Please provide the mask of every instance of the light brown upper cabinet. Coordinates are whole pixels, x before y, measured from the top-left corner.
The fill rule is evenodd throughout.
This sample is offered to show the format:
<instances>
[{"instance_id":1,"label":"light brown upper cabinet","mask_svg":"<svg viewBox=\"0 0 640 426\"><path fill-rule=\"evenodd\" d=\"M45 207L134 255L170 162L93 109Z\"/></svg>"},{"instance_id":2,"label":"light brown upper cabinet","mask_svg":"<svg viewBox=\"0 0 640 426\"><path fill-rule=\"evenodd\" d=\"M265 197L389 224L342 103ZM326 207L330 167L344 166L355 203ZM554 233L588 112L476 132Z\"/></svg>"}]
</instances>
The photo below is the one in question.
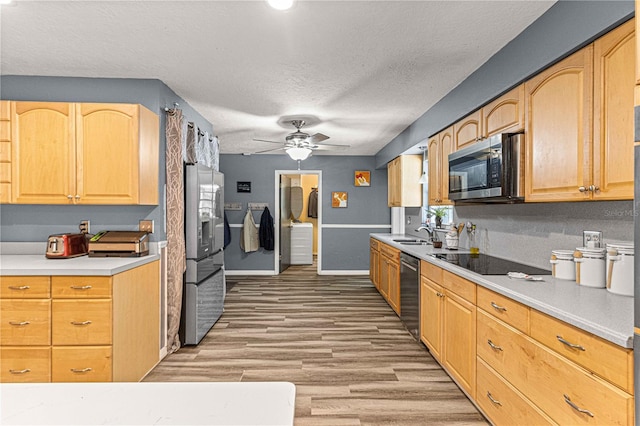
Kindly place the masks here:
<instances>
[{"instance_id":1,"label":"light brown upper cabinet","mask_svg":"<svg viewBox=\"0 0 640 426\"><path fill-rule=\"evenodd\" d=\"M422 185L418 182L422 173L422 155L403 155L396 158L387 164L388 172L388 207L422 207Z\"/></svg>"},{"instance_id":2,"label":"light brown upper cabinet","mask_svg":"<svg viewBox=\"0 0 640 426\"><path fill-rule=\"evenodd\" d=\"M526 132L525 201L573 201L589 199L589 191L579 191L580 187L589 185L591 165L590 160L590 148L592 140L592 80L593 48L591 44L525 82L526 102Z\"/></svg>"},{"instance_id":3,"label":"light brown upper cabinet","mask_svg":"<svg viewBox=\"0 0 640 426\"><path fill-rule=\"evenodd\" d=\"M451 151L453 144L454 127L452 126L431 137L428 142L428 175L429 205L450 205L454 203L448 199L449 184L448 171L448 156Z\"/></svg>"},{"instance_id":4,"label":"light brown upper cabinet","mask_svg":"<svg viewBox=\"0 0 640 426\"><path fill-rule=\"evenodd\" d=\"M521 84L453 125L454 131L455 150L463 148L482 139L501 133L514 133L524 131L524 84Z\"/></svg>"},{"instance_id":5,"label":"light brown upper cabinet","mask_svg":"<svg viewBox=\"0 0 640 426\"><path fill-rule=\"evenodd\" d=\"M453 125L454 138L455 142L455 151L476 142L482 138L482 110L478 110Z\"/></svg>"},{"instance_id":6,"label":"light brown upper cabinet","mask_svg":"<svg viewBox=\"0 0 640 426\"><path fill-rule=\"evenodd\" d=\"M524 130L524 89L524 84L521 84L483 107L481 116L482 122L482 137L488 137L500 133L519 132Z\"/></svg>"},{"instance_id":7,"label":"light brown upper cabinet","mask_svg":"<svg viewBox=\"0 0 640 426\"><path fill-rule=\"evenodd\" d=\"M525 83L526 101L526 130L527 136L525 194L526 201L573 201L599 199L633 199L633 111L634 63L634 22L628 22L602 37L595 42L541 73Z\"/></svg>"},{"instance_id":8,"label":"light brown upper cabinet","mask_svg":"<svg viewBox=\"0 0 640 426\"><path fill-rule=\"evenodd\" d=\"M0 203L9 203L11 200L11 132L10 109L10 101L0 101Z\"/></svg>"},{"instance_id":9,"label":"light brown upper cabinet","mask_svg":"<svg viewBox=\"0 0 640 426\"><path fill-rule=\"evenodd\" d=\"M592 185L600 189L591 192L594 199L612 200L633 199L634 179L634 96L633 91L635 83L634 65L635 45L634 20L631 20L600 38L594 42L594 100L593 143L593 170Z\"/></svg>"},{"instance_id":10,"label":"light brown upper cabinet","mask_svg":"<svg viewBox=\"0 0 640 426\"><path fill-rule=\"evenodd\" d=\"M640 85L640 44L636 40L635 61L636 85ZM634 18L635 24L635 34L637 38L640 33L640 20L635 20ZM640 9L640 0L635 0L635 8L636 14ZM635 105L640 105L640 96L635 103Z\"/></svg>"},{"instance_id":11,"label":"light brown upper cabinet","mask_svg":"<svg viewBox=\"0 0 640 426\"><path fill-rule=\"evenodd\" d=\"M134 104L67 103L49 102L11 102L12 152L12 202L23 204L136 204L154 205L158 203L159 121L158 116L142 106Z\"/></svg>"}]
</instances>

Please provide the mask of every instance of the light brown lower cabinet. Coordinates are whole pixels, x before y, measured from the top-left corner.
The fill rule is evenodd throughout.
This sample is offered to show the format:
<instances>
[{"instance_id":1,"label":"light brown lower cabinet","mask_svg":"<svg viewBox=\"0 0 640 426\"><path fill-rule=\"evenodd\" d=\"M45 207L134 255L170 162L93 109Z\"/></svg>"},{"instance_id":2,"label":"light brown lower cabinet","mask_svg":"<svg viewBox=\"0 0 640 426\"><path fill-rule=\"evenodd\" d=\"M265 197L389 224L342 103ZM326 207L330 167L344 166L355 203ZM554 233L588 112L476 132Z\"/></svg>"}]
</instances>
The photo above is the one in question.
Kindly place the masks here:
<instances>
[{"instance_id":1,"label":"light brown lower cabinet","mask_svg":"<svg viewBox=\"0 0 640 426\"><path fill-rule=\"evenodd\" d=\"M400 251L384 243L380 243L379 266L379 276L378 274L379 283L378 290L395 312L400 316Z\"/></svg>"},{"instance_id":2,"label":"light brown lower cabinet","mask_svg":"<svg viewBox=\"0 0 640 426\"><path fill-rule=\"evenodd\" d=\"M420 337L434 357L491 421L495 425L540 425L549 424L572 425L634 425L633 351L616 345L478 285L423 260L421 266L420 323Z\"/></svg>"},{"instance_id":3,"label":"light brown lower cabinet","mask_svg":"<svg viewBox=\"0 0 640 426\"><path fill-rule=\"evenodd\" d=\"M155 261L112 276L50 276L0 277L0 382L86 382L139 381L159 362L160 339L159 262Z\"/></svg>"}]
</instances>

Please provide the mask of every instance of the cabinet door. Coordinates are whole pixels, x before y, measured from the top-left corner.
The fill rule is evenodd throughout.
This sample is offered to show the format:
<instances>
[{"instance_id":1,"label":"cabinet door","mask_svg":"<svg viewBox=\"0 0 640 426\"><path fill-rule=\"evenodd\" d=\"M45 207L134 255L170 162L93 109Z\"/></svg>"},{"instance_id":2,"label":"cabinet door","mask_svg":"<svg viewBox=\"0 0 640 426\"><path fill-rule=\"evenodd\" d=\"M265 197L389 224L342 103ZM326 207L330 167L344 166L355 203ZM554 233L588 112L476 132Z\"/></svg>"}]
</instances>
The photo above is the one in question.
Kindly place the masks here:
<instances>
[{"instance_id":1,"label":"cabinet door","mask_svg":"<svg viewBox=\"0 0 640 426\"><path fill-rule=\"evenodd\" d=\"M86 346L78 347L68 346L66 347L52 347L52 354L51 366L52 374L52 382L112 382L112 350L110 346Z\"/></svg>"},{"instance_id":2,"label":"cabinet door","mask_svg":"<svg viewBox=\"0 0 640 426\"><path fill-rule=\"evenodd\" d=\"M632 19L594 42L594 115L593 154L593 184L600 189L593 192L593 198L610 200L633 199L634 177L634 157L633 153L634 141L634 65L635 45L634 22Z\"/></svg>"},{"instance_id":3,"label":"cabinet door","mask_svg":"<svg viewBox=\"0 0 640 426\"><path fill-rule=\"evenodd\" d=\"M390 272L390 261L386 258L384 256L380 256L380 265L379 269L380 273L379 278L379 287L378 289L381 295L387 300L389 296Z\"/></svg>"},{"instance_id":4,"label":"cabinet door","mask_svg":"<svg viewBox=\"0 0 640 426\"><path fill-rule=\"evenodd\" d=\"M399 157L393 160L387 164L388 178L388 207L395 207L399 206L400 202L399 195L400 188L399 163Z\"/></svg>"},{"instance_id":5,"label":"cabinet door","mask_svg":"<svg viewBox=\"0 0 640 426\"><path fill-rule=\"evenodd\" d=\"M482 130L481 126L482 122L482 110L477 110L454 125L455 145L455 151L476 142L482 137Z\"/></svg>"},{"instance_id":6,"label":"cabinet door","mask_svg":"<svg viewBox=\"0 0 640 426\"><path fill-rule=\"evenodd\" d=\"M585 200L590 198L589 191L580 192L579 188L590 185L591 175L591 156L590 149L592 137L591 123L592 111L592 69L593 47L588 46L537 75L525 83L526 105L526 124L527 142L525 172L525 201L566 201Z\"/></svg>"},{"instance_id":7,"label":"cabinet door","mask_svg":"<svg viewBox=\"0 0 640 426\"><path fill-rule=\"evenodd\" d=\"M78 168L78 204L136 204L138 199L139 145L139 125L138 104L110 104L84 103L78 105L76 117L76 129Z\"/></svg>"},{"instance_id":8,"label":"cabinet door","mask_svg":"<svg viewBox=\"0 0 640 426\"><path fill-rule=\"evenodd\" d=\"M520 85L486 105L482 109L482 127L483 137L488 137L499 133L508 132L518 132L524 130L524 85Z\"/></svg>"},{"instance_id":9,"label":"cabinet door","mask_svg":"<svg viewBox=\"0 0 640 426\"><path fill-rule=\"evenodd\" d=\"M10 103L9 101L0 101L0 203L11 203L11 126Z\"/></svg>"},{"instance_id":10,"label":"cabinet door","mask_svg":"<svg viewBox=\"0 0 640 426\"><path fill-rule=\"evenodd\" d=\"M476 307L471 303L446 290L443 310L444 358L444 367L471 396L475 398L476 383Z\"/></svg>"},{"instance_id":11,"label":"cabinet door","mask_svg":"<svg viewBox=\"0 0 640 426\"><path fill-rule=\"evenodd\" d=\"M0 382L5 383L27 383L50 382L51 378L50 363L51 365L51 347L25 346L18 347L0 347Z\"/></svg>"},{"instance_id":12,"label":"cabinet door","mask_svg":"<svg viewBox=\"0 0 640 426\"><path fill-rule=\"evenodd\" d=\"M440 182L441 178L440 165L441 167L441 159L439 139L440 135L435 135L429 139L427 147L428 151L428 189L429 205L433 205L438 204L441 197L442 199Z\"/></svg>"},{"instance_id":13,"label":"cabinet door","mask_svg":"<svg viewBox=\"0 0 640 426\"><path fill-rule=\"evenodd\" d=\"M389 267L389 282L388 303L399 316L401 312L400 307L400 267L398 263L394 262L389 262L388 269Z\"/></svg>"},{"instance_id":14,"label":"cabinet door","mask_svg":"<svg viewBox=\"0 0 640 426\"><path fill-rule=\"evenodd\" d=\"M66 103L28 102L12 102L12 139L13 143L12 158L12 199L13 203L38 204L68 204L73 202L73 198L76 193L76 155L73 131L74 127L74 105Z\"/></svg>"},{"instance_id":15,"label":"cabinet door","mask_svg":"<svg viewBox=\"0 0 640 426\"><path fill-rule=\"evenodd\" d=\"M442 299L444 295L442 287L421 275L420 312L420 336L421 340L429 349L433 357L439 361L442 361Z\"/></svg>"},{"instance_id":16,"label":"cabinet door","mask_svg":"<svg viewBox=\"0 0 640 426\"><path fill-rule=\"evenodd\" d=\"M379 250L372 248L370 250L370 271L369 273L371 282L373 283L376 288L379 288Z\"/></svg>"},{"instance_id":17,"label":"cabinet door","mask_svg":"<svg viewBox=\"0 0 640 426\"><path fill-rule=\"evenodd\" d=\"M454 203L448 199L449 187L449 176L448 155L451 153L454 146L453 127L451 127L440 133L440 138L439 142L440 148L440 165L439 169L440 175L440 193L441 195L439 204L444 205L449 205Z\"/></svg>"}]
</instances>

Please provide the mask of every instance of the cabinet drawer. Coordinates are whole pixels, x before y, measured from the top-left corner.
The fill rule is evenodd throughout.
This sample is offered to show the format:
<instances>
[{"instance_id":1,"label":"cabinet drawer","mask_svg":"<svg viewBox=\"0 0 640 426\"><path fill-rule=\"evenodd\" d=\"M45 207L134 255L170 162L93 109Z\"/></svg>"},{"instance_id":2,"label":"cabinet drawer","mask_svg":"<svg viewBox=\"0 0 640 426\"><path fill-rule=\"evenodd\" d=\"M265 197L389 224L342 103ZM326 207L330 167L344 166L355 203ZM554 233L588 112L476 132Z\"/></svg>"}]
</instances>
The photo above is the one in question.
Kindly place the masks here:
<instances>
[{"instance_id":1,"label":"cabinet drawer","mask_svg":"<svg viewBox=\"0 0 640 426\"><path fill-rule=\"evenodd\" d=\"M0 139L0 162L6 163L10 163L11 161L11 144L10 142L2 141ZM0 122L0 127L2 124L2 122Z\"/></svg>"},{"instance_id":2,"label":"cabinet drawer","mask_svg":"<svg viewBox=\"0 0 640 426\"><path fill-rule=\"evenodd\" d=\"M50 345L51 339L50 331L51 327L50 321L51 305L49 300L29 300L8 299L0 301L0 345Z\"/></svg>"},{"instance_id":3,"label":"cabinet drawer","mask_svg":"<svg viewBox=\"0 0 640 426\"><path fill-rule=\"evenodd\" d=\"M47 276L4 276L0 278L0 298L5 299L9 299L18 298L22 299L31 298L50 298L50 278Z\"/></svg>"},{"instance_id":4,"label":"cabinet drawer","mask_svg":"<svg viewBox=\"0 0 640 426\"><path fill-rule=\"evenodd\" d=\"M0 203L10 203L11 201L11 184L9 183L0 183Z\"/></svg>"},{"instance_id":5,"label":"cabinet drawer","mask_svg":"<svg viewBox=\"0 0 640 426\"><path fill-rule=\"evenodd\" d=\"M11 183L11 164L9 163L0 163L0 182L5 183Z\"/></svg>"},{"instance_id":6,"label":"cabinet drawer","mask_svg":"<svg viewBox=\"0 0 640 426\"><path fill-rule=\"evenodd\" d=\"M443 270L442 274L442 286L468 301L474 304L476 303L476 284L469 281L452 273Z\"/></svg>"},{"instance_id":7,"label":"cabinet drawer","mask_svg":"<svg viewBox=\"0 0 640 426\"><path fill-rule=\"evenodd\" d=\"M5 142L12 140L11 139L11 122L9 121L0 121L0 141Z\"/></svg>"},{"instance_id":8,"label":"cabinet drawer","mask_svg":"<svg viewBox=\"0 0 640 426\"><path fill-rule=\"evenodd\" d=\"M379 250L379 241L375 239L371 238L370 241L370 248L374 250Z\"/></svg>"},{"instance_id":9,"label":"cabinet drawer","mask_svg":"<svg viewBox=\"0 0 640 426\"><path fill-rule=\"evenodd\" d=\"M633 396L598 378L513 328L480 310L477 315L477 355L557 423L576 425L584 424L595 425L633 425L634 409ZM577 408L589 411L593 416L579 412ZM575 403L575 408L570 405Z\"/></svg>"},{"instance_id":10,"label":"cabinet drawer","mask_svg":"<svg viewBox=\"0 0 640 426\"><path fill-rule=\"evenodd\" d=\"M441 284L442 280L443 269L435 265L425 261L421 259L420 270L421 276L425 277L436 283Z\"/></svg>"},{"instance_id":11,"label":"cabinet drawer","mask_svg":"<svg viewBox=\"0 0 640 426\"><path fill-rule=\"evenodd\" d=\"M83 347L52 347L52 382L108 382L112 381L112 350L110 346L87 346Z\"/></svg>"},{"instance_id":12,"label":"cabinet drawer","mask_svg":"<svg viewBox=\"0 0 640 426\"><path fill-rule=\"evenodd\" d=\"M107 345L112 343L112 320L111 301L107 300L52 300L52 345Z\"/></svg>"},{"instance_id":13,"label":"cabinet drawer","mask_svg":"<svg viewBox=\"0 0 640 426\"><path fill-rule=\"evenodd\" d=\"M500 319L508 324L525 333L529 333L529 308L509 298L479 286L477 288L477 307L483 309L488 313Z\"/></svg>"},{"instance_id":14,"label":"cabinet drawer","mask_svg":"<svg viewBox=\"0 0 640 426\"><path fill-rule=\"evenodd\" d=\"M112 293L111 277L105 276L54 276L52 279L52 298L110 298Z\"/></svg>"},{"instance_id":15,"label":"cabinet drawer","mask_svg":"<svg viewBox=\"0 0 640 426\"><path fill-rule=\"evenodd\" d=\"M633 351L613 344L589 333L532 309L531 314L531 336L551 349L620 387L629 393L634 394L633 377ZM562 343L559 339L563 340L567 343Z\"/></svg>"},{"instance_id":16,"label":"cabinet drawer","mask_svg":"<svg viewBox=\"0 0 640 426\"><path fill-rule=\"evenodd\" d=\"M476 401L495 425L552 425L556 424L538 408L529 401L517 390L500 376L480 358L477 359L477 386Z\"/></svg>"},{"instance_id":17,"label":"cabinet drawer","mask_svg":"<svg viewBox=\"0 0 640 426\"><path fill-rule=\"evenodd\" d=\"M51 374L50 370L51 360L51 349L48 347L4 347L0 349L0 382L6 383L47 382L51 382Z\"/></svg>"},{"instance_id":18,"label":"cabinet drawer","mask_svg":"<svg viewBox=\"0 0 640 426\"><path fill-rule=\"evenodd\" d=\"M400 251L390 246L381 243L380 246L380 250L381 254L391 259L392 260L399 262L400 258Z\"/></svg>"}]
</instances>

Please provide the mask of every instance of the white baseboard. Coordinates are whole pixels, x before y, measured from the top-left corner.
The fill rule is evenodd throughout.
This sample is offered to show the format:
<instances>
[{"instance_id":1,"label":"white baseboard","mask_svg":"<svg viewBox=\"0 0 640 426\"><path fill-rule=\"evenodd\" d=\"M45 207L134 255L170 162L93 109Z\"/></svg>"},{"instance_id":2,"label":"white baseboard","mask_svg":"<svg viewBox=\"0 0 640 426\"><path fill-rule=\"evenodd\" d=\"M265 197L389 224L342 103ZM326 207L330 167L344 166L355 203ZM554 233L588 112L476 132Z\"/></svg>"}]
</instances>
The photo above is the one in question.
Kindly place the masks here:
<instances>
[{"instance_id":1,"label":"white baseboard","mask_svg":"<svg viewBox=\"0 0 640 426\"><path fill-rule=\"evenodd\" d=\"M318 273L320 275L369 275L369 270L323 270Z\"/></svg>"},{"instance_id":2,"label":"white baseboard","mask_svg":"<svg viewBox=\"0 0 640 426\"><path fill-rule=\"evenodd\" d=\"M270 276L279 275L275 271L271 270L231 270L225 269L225 276L249 276L253 275L260 276Z\"/></svg>"}]
</instances>

